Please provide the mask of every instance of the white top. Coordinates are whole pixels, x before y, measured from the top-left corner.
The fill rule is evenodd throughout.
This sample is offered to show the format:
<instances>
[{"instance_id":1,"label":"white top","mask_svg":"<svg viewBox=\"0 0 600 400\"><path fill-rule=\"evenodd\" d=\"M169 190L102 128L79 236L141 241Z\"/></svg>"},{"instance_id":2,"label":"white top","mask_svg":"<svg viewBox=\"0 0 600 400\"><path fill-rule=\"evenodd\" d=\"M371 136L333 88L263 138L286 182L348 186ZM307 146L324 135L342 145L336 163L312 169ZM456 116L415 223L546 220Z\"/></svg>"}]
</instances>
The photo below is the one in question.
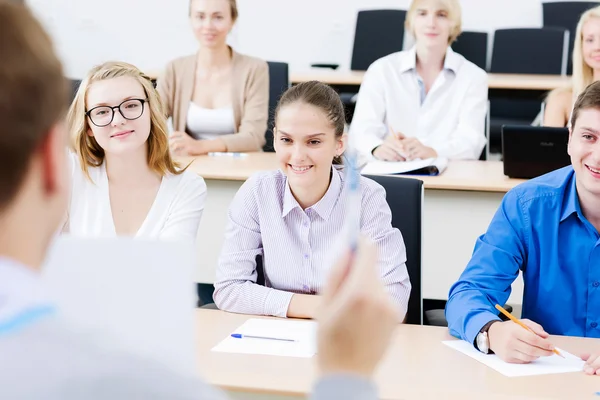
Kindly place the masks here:
<instances>
[{"instance_id":1,"label":"white top","mask_svg":"<svg viewBox=\"0 0 600 400\"><path fill-rule=\"evenodd\" d=\"M186 170L182 174L176 175L169 174L163 177L155 199L146 217L135 236L146 239L165 239L169 240L190 239L195 240L205 203L207 189L203 178L193 172ZM100 167L92 167L88 169L92 182L85 176L79 164L77 157L72 156L72 191L69 211L68 232L75 236L112 237L116 235L110 202L108 180L104 162Z\"/></svg>"},{"instance_id":2,"label":"white top","mask_svg":"<svg viewBox=\"0 0 600 400\"><path fill-rule=\"evenodd\" d=\"M408 137L416 137L425 145L434 148L439 156L454 159L478 159L485 145L485 121L487 108L488 90L486 72L448 48L446 54L444 67L432 86L429 93L425 94L423 82L416 72L416 51L414 47L410 50L394 53L375 61L367 70L360 88L356 107L350 129L358 149L364 155L370 157L373 149L380 145L388 134L390 127Z\"/></svg>"},{"instance_id":3,"label":"white top","mask_svg":"<svg viewBox=\"0 0 600 400\"><path fill-rule=\"evenodd\" d=\"M214 109L203 108L190 101L186 122L187 132L196 139L213 139L223 135L235 133L235 121L233 107Z\"/></svg>"}]
</instances>

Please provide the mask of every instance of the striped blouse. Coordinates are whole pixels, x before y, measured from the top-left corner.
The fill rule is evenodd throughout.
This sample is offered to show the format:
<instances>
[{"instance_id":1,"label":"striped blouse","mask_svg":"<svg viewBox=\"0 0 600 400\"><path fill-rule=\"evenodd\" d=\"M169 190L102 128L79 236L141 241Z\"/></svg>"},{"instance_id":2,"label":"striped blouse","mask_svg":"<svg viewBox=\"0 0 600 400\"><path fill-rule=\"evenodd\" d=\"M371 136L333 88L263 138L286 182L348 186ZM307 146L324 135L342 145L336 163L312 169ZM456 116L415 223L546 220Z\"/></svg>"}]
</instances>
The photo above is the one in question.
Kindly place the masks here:
<instances>
[{"instance_id":1,"label":"striped blouse","mask_svg":"<svg viewBox=\"0 0 600 400\"><path fill-rule=\"evenodd\" d=\"M292 194L283 171L259 172L248 179L241 187L230 205L224 243L218 265L215 284L214 301L220 309L237 313L267 315L285 317L293 294L319 294L323 288L330 268L339 254L338 238L343 233L346 209L346 198L343 172L334 167L329 188L321 199L314 205L303 210ZM385 190L377 182L361 176L360 185L362 206L360 219L361 233L377 244L379 256L379 267L383 282L398 308L398 313L402 321L405 316L411 287L406 267L406 251L402 236L399 230L391 226L391 212L385 198ZM256 284L257 275L256 260L257 255L262 255L265 280L265 286Z\"/></svg>"}]
</instances>

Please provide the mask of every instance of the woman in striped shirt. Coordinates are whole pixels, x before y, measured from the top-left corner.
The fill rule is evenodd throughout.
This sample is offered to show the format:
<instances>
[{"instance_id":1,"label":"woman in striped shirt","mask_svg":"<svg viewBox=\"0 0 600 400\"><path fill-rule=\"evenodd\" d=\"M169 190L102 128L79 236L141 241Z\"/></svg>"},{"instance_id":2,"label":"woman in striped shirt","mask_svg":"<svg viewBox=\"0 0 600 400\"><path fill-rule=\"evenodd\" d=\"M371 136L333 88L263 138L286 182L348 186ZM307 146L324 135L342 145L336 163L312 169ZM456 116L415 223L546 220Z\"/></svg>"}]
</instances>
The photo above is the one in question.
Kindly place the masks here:
<instances>
[{"instance_id":1,"label":"woman in striped shirt","mask_svg":"<svg viewBox=\"0 0 600 400\"><path fill-rule=\"evenodd\" d=\"M346 144L344 133L344 108L339 96L332 88L319 82L311 81L292 87L280 99L275 116L274 145L281 170L260 172L252 176L243 184L230 205L225 240L219 262L215 284L214 301L219 308L231 312L301 318L313 318L321 300L320 293L328 275L340 234L344 232L347 195L342 168L338 165ZM391 212L385 198L385 190L374 181L361 177L359 190L361 198L360 232L377 244L380 274L384 284L396 304L400 320L404 319L411 287L406 267L406 250L400 231L391 226ZM257 255L262 257L265 281L263 285L257 284Z\"/></svg>"}]
</instances>

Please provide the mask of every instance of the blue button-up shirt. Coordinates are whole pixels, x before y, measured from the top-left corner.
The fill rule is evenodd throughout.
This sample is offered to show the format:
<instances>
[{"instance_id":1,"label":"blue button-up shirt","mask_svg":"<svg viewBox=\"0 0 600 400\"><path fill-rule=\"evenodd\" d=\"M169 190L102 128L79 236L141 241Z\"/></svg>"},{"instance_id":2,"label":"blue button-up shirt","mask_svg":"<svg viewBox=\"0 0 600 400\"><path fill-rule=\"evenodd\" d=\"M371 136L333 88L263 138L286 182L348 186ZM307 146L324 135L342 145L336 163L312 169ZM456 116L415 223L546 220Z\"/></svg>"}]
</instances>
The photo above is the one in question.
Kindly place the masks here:
<instances>
[{"instance_id":1,"label":"blue button-up shirt","mask_svg":"<svg viewBox=\"0 0 600 400\"><path fill-rule=\"evenodd\" d=\"M523 271L524 291L522 316L541 324L548 333L573 336L600 337L600 246L599 233L583 215L577 194L574 170L569 166L532 180L516 187L505 196L486 233L478 238L471 261L459 279L450 290L446 311L446 317L452 334L472 343L483 326L490 321L499 319L494 304L504 305L511 293L511 285L518 276L519 270Z\"/></svg>"}]
</instances>

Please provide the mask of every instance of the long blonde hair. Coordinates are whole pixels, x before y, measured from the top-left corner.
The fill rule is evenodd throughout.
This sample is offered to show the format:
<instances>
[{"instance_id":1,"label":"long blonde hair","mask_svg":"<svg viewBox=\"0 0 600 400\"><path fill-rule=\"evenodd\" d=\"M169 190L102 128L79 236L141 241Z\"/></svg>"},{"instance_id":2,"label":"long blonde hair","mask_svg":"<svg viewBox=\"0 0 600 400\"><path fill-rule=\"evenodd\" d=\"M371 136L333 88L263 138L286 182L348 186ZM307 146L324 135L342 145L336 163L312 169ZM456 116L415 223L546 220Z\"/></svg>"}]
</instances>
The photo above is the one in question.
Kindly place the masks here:
<instances>
[{"instance_id":1,"label":"long blonde hair","mask_svg":"<svg viewBox=\"0 0 600 400\"><path fill-rule=\"evenodd\" d=\"M86 97L89 86L95 82L121 77L131 77L137 80L142 86L147 97L151 120L150 133L147 141L148 165L151 169L162 177L168 173L179 174L183 172L178 163L173 160L169 152L168 132L167 123L160 98L150 78L133 65L123 62L112 62L104 63L93 68L82 82L68 112L67 119L68 128L71 136L71 146L78 155L81 167L85 175L90 178L88 167L99 167L104 162L105 152L93 136L88 135L89 123L86 113Z\"/></svg>"},{"instance_id":2,"label":"long blonde hair","mask_svg":"<svg viewBox=\"0 0 600 400\"><path fill-rule=\"evenodd\" d=\"M573 64L572 87L574 101L577 97L587 86L593 82L593 69L588 65L586 63L583 56L583 27L587 21L594 17L600 18L600 6L598 6L588 10L582 14L579 20L576 31L572 58Z\"/></svg>"}]
</instances>

